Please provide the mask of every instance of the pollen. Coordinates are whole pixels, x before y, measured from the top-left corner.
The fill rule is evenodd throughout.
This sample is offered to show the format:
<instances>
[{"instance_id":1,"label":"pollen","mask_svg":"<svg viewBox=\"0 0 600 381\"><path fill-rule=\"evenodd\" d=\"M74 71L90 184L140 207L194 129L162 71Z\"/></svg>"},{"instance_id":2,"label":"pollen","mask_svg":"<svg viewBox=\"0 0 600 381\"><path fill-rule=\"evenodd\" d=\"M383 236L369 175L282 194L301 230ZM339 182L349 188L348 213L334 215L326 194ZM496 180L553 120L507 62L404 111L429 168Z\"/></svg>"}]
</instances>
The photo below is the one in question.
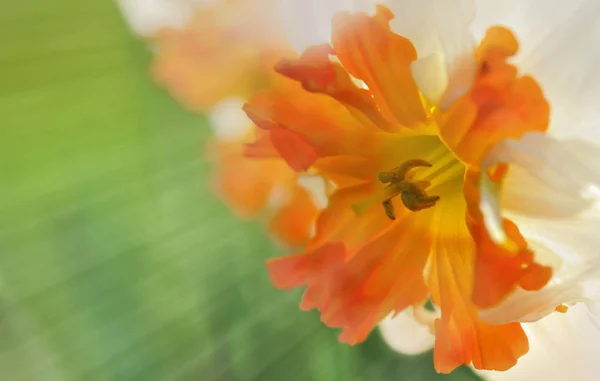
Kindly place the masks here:
<instances>
[{"instance_id":1,"label":"pollen","mask_svg":"<svg viewBox=\"0 0 600 381\"><path fill-rule=\"evenodd\" d=\"M568 306L564 304L559 304L561 305L556 306L555 309L556 312L563 313L563 314L568 312Z\"/></svg>"},{"instance_id":2,"label":"pollen","mask_svg":"<svg viewBox=\"0 0 600 381\"><path fill-rule=\"evenodd\" d=\"M431 196L427 194L426 190L430 185L429 181L413 179L411 175L414 169L421 167L432 167L432 164L424 160L414 159L405 162L391 171L379 173L378 178L381 183L386 184L386 193L388 196L382 203L384 209L386 214L391 220L396 220L392 199L400 194L402 202L407 209L415 212L433 207L440 198L439 196Z\"/></svg>"}]
</instances>

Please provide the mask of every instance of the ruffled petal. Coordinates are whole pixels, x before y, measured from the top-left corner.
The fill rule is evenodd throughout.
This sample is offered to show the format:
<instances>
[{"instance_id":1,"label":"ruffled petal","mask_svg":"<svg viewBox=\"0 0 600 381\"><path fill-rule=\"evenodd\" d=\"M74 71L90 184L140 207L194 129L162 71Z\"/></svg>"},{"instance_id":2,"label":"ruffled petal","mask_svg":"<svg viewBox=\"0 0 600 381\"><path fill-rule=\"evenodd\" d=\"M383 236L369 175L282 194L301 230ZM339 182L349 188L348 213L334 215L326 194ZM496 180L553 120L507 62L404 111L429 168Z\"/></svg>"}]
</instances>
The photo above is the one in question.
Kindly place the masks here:
<instances>
[{"instance_id":1,"label":"ruffled petal","mask_svg":"<svg viewBox=\"0 0 600 381\"><path fill-rule=\"evenodd\" d=\"M374 151L378 144L377 135L370 131L352 116L344 106L332 99L311 94L296 86L288 86L269 90L258 94L244 106L244 111L259 127L267 132L272 145L295 171L307 170L318 158L348 154L353 154L357 152Z\"/></svg>"},{"instance_id":2,"label":"ruffled petal","mask_svg":"<svg viewBox=\"0 0 600 381\"><path fill-rule=\"evenodd\" d=\"M363 341L378 323L392 311L401 311L409 306L424 301L428 294L422 275L422 270L427 259L431 237L426 236L426 214L408 214L400 216L395 222L389 221L379 206L360 216L356 216L349 206L359 193L342 191L331 198L330 206L319 216L316 235L305 253L274 259L268 262L269 271L274 284L278 287L287 289L302 286L307 286L302 303L302 309L318 308L322 321L329 326L343 328L339 341L354 344Z\"/></svg>"},{"instance_id":3,"label":"ruffled petal","mask_svg":"<svg viewBox=\"0 0 600 381\"><path fill-rule=\"evenodd\" d=\"M339 63L331 61L330 56L334 52L330 44L310 46L298 59L283 59L275 66L275 70L281 74L301 83L303 88L310 92L326 94L346 105L356 118L369 118L373 123L375 128L379 127L388 131L398 127L391 126L381 115L369 91L359 87L344 68Z\"/></svg>"},{"instance_id":4,"label":"ruffled petal","mask_svg":"<svg viewBox=\"0 0 600 381\"><path fill-rule=\"evenodd\" d=\"M502 166L492 174L493 180L488 175L482 176L476 171L469 171L465 177L464 187L468 202L468 214L467 223L476 246L475 274L473 296L473 302L478 306L483 308L490 307L498 303L518 288L529 290L539 290L547 284L552 275L552 268L535 262L534 252L523 237L516 224L512 221L497 215L497 204L482 206L481 199L496 201L496 191L488 192L487 182L492 183L501 182L508 167Z\"/></svg>"},{"instance_id":5,"label":"ruffled petal","mask_svg":"<svg viewBox=\"0 0 600 381\"><path fill-rule=\"evenodd\" d=\"M600 183L600 149L587 142L579 141L559 141L542 134L530 133L517 140L505 140L491 151L486 161L488 166L500 162L510 163L517 170L513 176L510 171L501 189L502 205L493 197L481 199L481 210L490 210L491 214L487 226L489 231L498 229L496 221L506 215L518 224L525 238L547 247L563 259L561 266L555 266L555 274L547 287L534 293L518 290L497 306L482 313L486 320L494 322L517 321L534 321L554 311L557 306L589 300L600 296L600 289L594 285L599 272L600 258L596 253L600 243L597 233L600 229L600 196L597 190ZM495 182L481 182L488 187L497 186ZM494 190L488 194L500 193ZM524 191L524 185L529 187Z\"/></svg>"},{"instance_id":6,"label":"ruffled petal","mask_svg":"<svg viewBox=\"0 0 600 381\"><path fill-rule=\"evenodd\" d=\"M434 364L437 372L448 373L463 364L471 364L478 369L506 370L513 366L521 356L528 351L527 337L518 323L502 325L490 325L481 320L478 315L478 309L472 301L472 295L474 284L476 249L465 221L451 217L465 210L464 200L458 195L452 198L441 199L436 206L435 218L432 222L435 232L436 238L428 265L427 280L433 301L441 309L441 317L436 323L436 339L434 351Z\"/></svg>"},{"instance_id":7,"label":"ruffled petal","mask_svg":"<svg viewBox=\"0 0 600 381\"><path fill-rule=\"evenodd\" d=\"M515 67L506 62L507 58L515 54L519 46L510 31L501 27L493 27L488 30L486 36L477 49L476 55L479 65L478 75L466 99L459 100L445 113L443 113L440 122L440 135L458 157L465 162L477 167L488 150L501 140L508 138L516 138L530 131L546 131L549 121L549 106L539 85L529 76L518 77ZM475 118L472 112L476 109Z\"/></svg>"},{"instance_id":8,"label":"ruffled petal","mask_svg":"<svg viewBox=\"0 0 600 381\"><path fill-rule=\"evenodd\" d=\"M378 5L377 15L372 17L364 13L349 14L343 13L336 15L333 20L332 42L335 53L346 70L353 76L365 82L385 118L390 121L397 121L405 127L414 127L423 124L426 118L420 95L410 70L411 63L417 59L416 51L409 40L392 32L389 26L389 21L393 18L393 14L386 8Z\"/></svg>"}]
</instances>

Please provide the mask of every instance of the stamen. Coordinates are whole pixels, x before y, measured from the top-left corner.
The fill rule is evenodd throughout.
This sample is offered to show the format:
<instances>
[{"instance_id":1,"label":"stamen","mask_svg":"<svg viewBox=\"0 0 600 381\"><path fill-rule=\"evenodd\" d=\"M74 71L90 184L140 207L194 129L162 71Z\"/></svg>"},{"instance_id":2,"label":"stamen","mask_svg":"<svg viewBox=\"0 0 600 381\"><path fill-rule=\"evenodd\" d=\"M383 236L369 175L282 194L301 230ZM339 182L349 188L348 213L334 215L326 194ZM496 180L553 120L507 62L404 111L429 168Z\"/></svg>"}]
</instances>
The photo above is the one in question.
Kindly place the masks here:
<instances>
[{"instance_id":1,"label":"stamen","mask_svg":"<svg viewBox=\"0 0 600 381\"><path fill-rule=\"evenodd\" d=\"M386 214L389 219L394 220L396 219L395 214L393 207L392 200L390 199L384 200L382 204L384 208Z\"/></svg>"},{"instance_id":2,"label":"stamen","mask_svg":"<svg viewBox=\"0 0 600 381\"><path fill-rule=\"evenodd\" d=\"M432 167L430 163L424 160L416 159L406 161L401 165L388 172L382 172L378 175L378 179L384 184L388 184L385 192L391 196L382 202L386 214L391 220L395 220L395 214L392 202L393 197L400 195L403 203L406 208L412 211L417 211L433 207L439 199L439 196L430 196L426 193L426 189L430 186L430 182L425 180L412 180L410 174L411 170L420 167Z\"/></svg>"}]
</instances>

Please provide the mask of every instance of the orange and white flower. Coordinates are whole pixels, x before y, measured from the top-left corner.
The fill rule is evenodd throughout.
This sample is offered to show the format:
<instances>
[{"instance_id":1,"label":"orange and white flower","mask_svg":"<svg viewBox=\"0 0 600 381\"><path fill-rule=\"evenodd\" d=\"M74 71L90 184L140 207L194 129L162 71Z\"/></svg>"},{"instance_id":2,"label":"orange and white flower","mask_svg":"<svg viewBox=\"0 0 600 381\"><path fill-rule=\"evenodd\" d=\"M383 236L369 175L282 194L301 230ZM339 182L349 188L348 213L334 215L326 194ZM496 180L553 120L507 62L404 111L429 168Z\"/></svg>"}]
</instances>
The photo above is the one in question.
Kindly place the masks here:
<instances>
[{"instance_id":1,"label":"orange and white flower","mask_svg":"<svg viewBox=\"0 0 600 381\"><path fill-rule=\"evenodd\" d=\"M340 13L333 18L331 44L312 45L300 57L281 60L275 70L299 82L299 86L270 89L257 94L245 107L246 114L264 131L254 144L271 146L295 171L317 170L336 186L327 206L318 216L315 235L301 253L272 260L267 264L275 286L287 289L306 286L301 309L317 308L325 325L342 328L340 340L352 344L360 342L386 317L414 308L416 317L435 333L434 364L437 371L447 373L463 363L484 370L508 370L529 350L528 339L520 322L536 320L553 311L566 312L566 304L593 299L596 295L582 292L581 279L592 280L599 267L594 253L598 216L596 205L600 151L587 141L565 140L569 133L558 134L554 114L550 131L550 101L564 101L546 80L558 80L556 72L549 78L540 73L544 85L512 63L520 45L510 28L489 25L477 45L469 27L475 16L474 0L441 1L432 0L423 2L387 1L397 14L380 5L375 15ZM404 348L393 336L395 327L383 325L384 336L398 349ZM437 310L431 313L423 307L430 298ZM590 2L584 12L598 8ZM561 233L569 221L570 234Z\"/></svg>"}]
</instances>

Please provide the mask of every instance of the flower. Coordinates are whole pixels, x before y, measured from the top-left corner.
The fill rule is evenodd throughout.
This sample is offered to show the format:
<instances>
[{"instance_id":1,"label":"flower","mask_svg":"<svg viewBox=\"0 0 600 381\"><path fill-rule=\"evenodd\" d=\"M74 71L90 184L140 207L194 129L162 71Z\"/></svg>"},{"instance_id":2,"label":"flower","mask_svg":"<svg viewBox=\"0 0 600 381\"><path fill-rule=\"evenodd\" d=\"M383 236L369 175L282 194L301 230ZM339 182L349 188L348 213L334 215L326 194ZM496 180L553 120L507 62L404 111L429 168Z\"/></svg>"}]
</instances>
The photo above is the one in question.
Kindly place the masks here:
<instances>
[{"instance_id":1,"label":"flower","mask_svg":"<svg viewBox=\"0 0 600 381\"><path fill-rule=\"evenodd\" d=\"M491 26L476 47L468 27L475 13L472 1L430 2L435 8L404 2L390 2L404 11L395 23L391 10L381 5L375 15L341 13L334 17L331 44L311 46L298 58L284 59L275 67L278 72L299 82L302 88L276 88L259 93L245 105L246 114L265 132L256 143L269 141L292 169L318 171L337 187L317 219L315 235L301 253L268 261L269 271L275 286L287 289L306 286L301 309L317 308L325 325L342 328L340 340L352 344L360 342L387 316L413 308L421 321L430 324L435 334L434 364L437 371L447 373L462 364L472 364L476 369L508 370L529 350L528 339L520 323L554 311L565 312L567 302L580 301L562 287L565 278L544 244L517 211L527 217L573 217L595 209L582 190L597 181L597 172L588 168L589 158L598 158L598 149L586 143L559 140L547 134L551 108L536 78L520 72L511 60L520 47L513 32L505 27ZM571 276L572 280L599 268L586 261ZM431 298L440 316L425 313L423 305ZM545 188L522 189L523 180ZM589 229L578 235L579 241L589 238Z\"/></svg>"},{"instance_id":2,"label":"flower","mask_svg":"<svg viewBox=\"0 0 600 381\"><path fill-rule=\"evenodd\" d=\"M271 86L276 78L270 73L270 69L281 55L289 54L293 51L282 33L278 20L271 8L272 0L235 0L222 2L212 6L205 6L197 10L188 24L182 28L165 28L158 30L151 40L157 51L152 66L152 72L156 82L165 87L179 102L192 111L202 111L214 106L221 100L228 97L238 97L247 98L254 92Z\"/></svg>"}]
</instances>

